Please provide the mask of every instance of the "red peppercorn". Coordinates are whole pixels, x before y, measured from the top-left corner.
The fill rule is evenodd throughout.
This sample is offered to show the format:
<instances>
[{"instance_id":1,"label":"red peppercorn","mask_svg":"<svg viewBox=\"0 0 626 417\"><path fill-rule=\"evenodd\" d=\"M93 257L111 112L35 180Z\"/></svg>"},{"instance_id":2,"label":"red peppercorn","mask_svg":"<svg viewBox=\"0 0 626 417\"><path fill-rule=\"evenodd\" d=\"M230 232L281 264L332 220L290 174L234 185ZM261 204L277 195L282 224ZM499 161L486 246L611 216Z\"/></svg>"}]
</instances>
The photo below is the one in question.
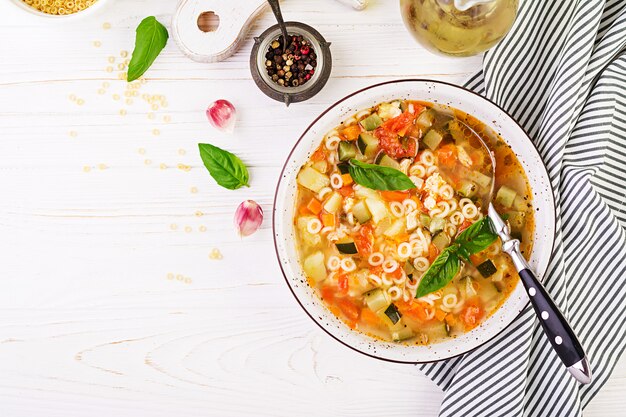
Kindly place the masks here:
<instances>
[{"instance_id":1,"label":"red peppercorn","mask_svg":"<svg viewBox=\"0 0 626 417\"><path fill-rule=\"evenodd\" d=\"M304 47L303 45L300 51L303 55L308 55L310 51L310 49L308 45L305 45Z\"/></svg>"},{"instance_id":2,"label":"red peppercorn","mask_svg":"<svg viewBox=\"0 0 626 417\"><path fill-rule=\"evenodd\" d=\"M313 69L309 71L309 74L312 75L315 73L315 70Z\"/></svg>"},{"instance_id":3,"label":"red peppercorn","mask_svg":"<svg viewBox=\"0 0 626 417\"><path fill-rule=\"evenodd\" d=\"M311 78L311 74L306 74L305 79L305 80L309 80Z\"/></svg>"}]
</instances>

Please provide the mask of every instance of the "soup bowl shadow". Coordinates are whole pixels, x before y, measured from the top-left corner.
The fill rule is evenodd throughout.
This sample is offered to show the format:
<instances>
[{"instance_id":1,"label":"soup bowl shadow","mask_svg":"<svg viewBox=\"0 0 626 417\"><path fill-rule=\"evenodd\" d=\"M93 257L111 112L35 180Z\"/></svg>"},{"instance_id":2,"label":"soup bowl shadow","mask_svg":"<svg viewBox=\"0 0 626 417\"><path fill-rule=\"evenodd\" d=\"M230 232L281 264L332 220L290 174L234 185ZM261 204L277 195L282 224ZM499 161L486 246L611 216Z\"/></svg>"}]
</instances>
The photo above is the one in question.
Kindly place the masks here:
<instances>
[{"instance_id":1,"label":"soup bowl shadow","mask_svg":"<svg viewBox=\"0 0 626 417\"><path fill-rule=\"evenodd\" d=\"M437 343L426 345L402 344L380 340L350 328L328 310L310 286L300 264L296 246L294 222L297 189L296 176L302 166L319 145L324 135L359 110L370 108L381 102L403 99L419 100L453 107L473 116L496 132L512 149L526 172L533 195L535 214L534 244L530 263L540 280L544 276L553 252L556 224L554 196L547 170L534 144L519 124L501 108L489 100L465 88L439 81L416 79L407 79L376 84L357 91L339 100L322 113L308 126L291 151L283 167L275 193L273 216L273 237L279 265L289 288L297 301L309 317L330 336L350 348L373 358L401 363L422 363L448 359L468 352L488 342L510 325L525 307L529 301L521 280L501 307L476 328L466 333Z\"/></svg>"}]
</instances>

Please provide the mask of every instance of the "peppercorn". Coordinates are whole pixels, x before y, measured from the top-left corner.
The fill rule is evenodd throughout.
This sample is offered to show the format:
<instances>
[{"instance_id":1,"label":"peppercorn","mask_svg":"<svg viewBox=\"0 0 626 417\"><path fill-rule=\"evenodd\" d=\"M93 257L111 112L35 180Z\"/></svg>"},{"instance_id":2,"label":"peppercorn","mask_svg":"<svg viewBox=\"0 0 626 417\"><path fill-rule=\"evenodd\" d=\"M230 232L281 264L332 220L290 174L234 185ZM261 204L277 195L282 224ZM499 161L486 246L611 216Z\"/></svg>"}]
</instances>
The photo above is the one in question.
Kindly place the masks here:
<instances>
[{"instance_id":1,"label":"peppercorn","mask_svg":"<svg viewBox=\"0 0 626 417\"><path fill-rule=\"evenodd\" d=\"M266 67L267 73L272 80L281 86L288 87L296 87L305 84L313 75L317 64L315 51L308 40L301 35L291 35L287 40L287 44L284 44L282 34L269 45L266 55Z\"/></svg>"}]
</instances>

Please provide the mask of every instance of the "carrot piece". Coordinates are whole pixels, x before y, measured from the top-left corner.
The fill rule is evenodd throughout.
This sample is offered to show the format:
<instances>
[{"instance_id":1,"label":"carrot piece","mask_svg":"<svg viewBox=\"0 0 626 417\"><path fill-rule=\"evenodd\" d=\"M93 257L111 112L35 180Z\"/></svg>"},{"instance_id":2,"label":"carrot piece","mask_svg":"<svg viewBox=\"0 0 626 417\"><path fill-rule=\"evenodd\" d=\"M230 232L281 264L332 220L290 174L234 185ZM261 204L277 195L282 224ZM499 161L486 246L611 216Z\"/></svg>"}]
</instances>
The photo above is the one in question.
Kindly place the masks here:
<instances>
[{"instance_id":1,"label":"carrot piece","mask_svg":"<svg viewBox=\"0 0 626 417\"><path fill-rule=\"evenodd\" d=\"M343 183L344 186L347 186L353 183L353 180L350 174L348 173L344 174L341 175L341 176Z\"/></svg>"},{"instance_id":2,"label":"carrot piece","mask_svg":"<svg viewBox=\"0 0 626 417\"><path fill-rule=\"evenodd\" d=\"M474 255L470 255L470 261L475 265L477 265L481 263L482 258L477 254L472 254Z\"/></svg>"},{"instance_id":3,"label":"carrot piece","mask_svg":"<svg viewBox=\"0 0 626 417\"><path fill-rule=\"evenodd\" d=\"M298 209L300 215L306 215L311 214L310 210L304 205L303 205L299 207L299 211Z\"/></svg>"},{"instance_id":4,"label":"carrot piece","mask_svg":"<svg viewBox=\"0 0 626 417\"><path fill-rule=\"evenodd\" d=\"M372 326L376 326L380 324L380 318L372 311L368 308L363 308L361 311L361 317L363 321Z\"/></svg>"},{"instance_id":5,"label":"carrot piece","mask_svg":"<svg viewBox=\"0 0 626 417\"><path fill-rule=\"evenodd\" d=\"M337 191L344 197L347 197L352 195L354 191L352 185L346 185L348 186L344 186Z\"/></svg>"},{"instance_id":6,"label":"carrot piece","mask_svg":"<svg viewBox=\"0 0 626 417\"><path fill-rule=\"evenodd\" d=\"M359 317L360 312L359 307L349 300L347 299L339 299L336 303L340 309L348 319L352 321L356 321Z\"/></svg>"},{"instance_id":7,"label":"carrot piece","mask_svg":"<svg viewBox=\"0 0 626 417\"><path fill-rule=\"evenodd\" d=\"M435 317L440 321L444 321L447 315L447 313L439 309L436 309L435 313Z\"/></svg>"},{"instance_id":8,"label":"carrot piece","mask_svg":"<svg viewBox=\"0 0 626 417\"><path fill-rule=\"evenodd\" d=\"M309 202L306 207L314 214L318 214L320 213L322 209L322 205L318 199L312 198Z\"/></svg>"},{"instance_id":9,"label":"carrot piece","mask_svg":"<svg viewBox=\"0 0 626 417\"><path fill-rule=\"evenodd\" d=\"M311 156L311 160L314 161L320 161L326 159L326 154L323 148L324 147L319 147Z\"/></svg>"},{"instance_id":10,"label":"carrot piece","mask_svg":"<svg viewBox=\"0 0 626 417\"><path fill-rule=\"evenodd\" d=\"M321 216L321 220L324 226L327 227L335 227L335 214L329 213L323 213Z\"/></svg>"},{"instance_id":11,"label":"carrot piece","mask_svg":"<svg viewBox=\"0 0 626 417\"><path fill-rule=\"evenodd\" d=\"M439 254L439 250L436 246L431 243L429 247L429 250L428 259L430 263L431 264L432 264Z\"/></svg>"},{"instance_id":12,"label":"carrot piece","mask_svg":"<svg viewBox=\"0 0 626 417\"><path fill-rule=\"evenodd\" d=\"M361 132L361 127L357 124L350 126L343 129L341 133L348 141L353 141L357 139L358 139L359 135Z\"/></svg>"},{"instance_id":13,"label":"carrot piece","mask_svg":"<svg viewBox=\"0 0 626 417\"><path fill-rule=\"evenodd\" d=\"M380 191L381 195L385 200L390 201L402 202L403 201L409 197L409 193L408 192L398 191Z\"/></svg>"}]
</instances>

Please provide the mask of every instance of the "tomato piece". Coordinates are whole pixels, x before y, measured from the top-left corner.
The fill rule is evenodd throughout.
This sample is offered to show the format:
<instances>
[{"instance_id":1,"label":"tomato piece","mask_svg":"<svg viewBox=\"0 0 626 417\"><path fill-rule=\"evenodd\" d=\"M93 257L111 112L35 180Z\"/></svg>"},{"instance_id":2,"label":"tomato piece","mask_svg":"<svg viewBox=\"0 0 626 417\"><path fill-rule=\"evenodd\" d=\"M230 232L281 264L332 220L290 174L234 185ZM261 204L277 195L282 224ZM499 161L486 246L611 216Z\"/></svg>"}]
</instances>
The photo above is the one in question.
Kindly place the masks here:
<instances>
[{"instance_id":1,"label":"tomato piece","mask_svg":"<svg viewBox=\"0 0 626 417\"><path fill-rule=\"evenodd\" d=\"M360 311L359 307L349 300L347 299L341 299L337 300L337 304L340 309L343 313L349 320L354 321L358 320Z\"/></svg>"},{"instance_id":2,"label":"tomato piece","mask_svg":"<svg viewBox=\"0 0 626 417\"><path fill-rule=\"evenodd\" d=\"M399 279L402 275L402 269L403 268L399 267L392 272L391 273L387 273L387 276L393 279Z\"/></svg>"},{"instance_id":3,"label":"tomato piece","mask_svg":"<svg viewBox=\"0 0 626 417\"><path fill-rule=\"evenodd\" d=\"M383 129L389 132L401 135L404 135L409 127L414 124L417 115L406 111L396 117L391 119L384 122L381 126Z\"/></svg>"},{"instance_id":4,"label":"tomato piece","mask_svg":"<svg viewBox=\"0 0 626 417\"><path fill-rule=\"evenodd\" d=\"M448 144L441 147L437 150L437 160L440 165L451 166L455 165L457 160L457 150L455 145L451 144Z\"/></svg>"},{"instance_id":5,"label":"tomato piece","mask_svg":"<svg viewBox=\"0 0 626 417\"><path fill-rule=\"evenodd\" d=\"M461 311L460 316L461 319L464 323L467 330L469 330L477 326L483 313L481 308L475 304L470 304Z\"/></svg>"},{"instance_id":6,"label":"tomato piece","mask_svg":"<svg viewBox=\"0 0 626 417\"><path fill-rule=\"evenodd\" d=\"M338 284L339 292L343 294L347 294L349 288L349 284L348 277L346 274L339 274L338 277Z\"/></svg>"},{"instance_id":7,"label":"tomato piece","mask_svg":"<svg viewBox=\"0 0 626 417\"><path fill-rule=\"evenodd\" d=\"M472 222L468 220L464 220L464 222L459 226L458 231L459 232L460 232L466 229L473 224L472 223Z\"/></svg>"},{"instance_id":8,"label":"tomato piece","mask_svg":"<svg viewBox=\"0 0 626 417\"><path fill-rule=\"evenodd\" d=\"M321 288L321 297L324 301L328 302L332 302L334 299L334 292L335 292L333 288L328 286L326 286Z\"/></svg>"},{"instance_id":9,"label":"tomato piece","mask_svg":"<svg viewBox=\"0 0 626 417\"><path fill-rule=\"evenodd\" d=\"M366 225L361 227L358 234L354 237L355 243L357 247L358 252L363 256L367 256L371 255L373 242L374 240L373 229L371 225Z\"/></svg>"},{"instance_id":10,"label":"tomato piece","mask_svg":"<svg viewBox=\"0 0 626 417\"><path fill-rule=\"evenodd\" d=\"M417 140L414 138L408 138L405 144L401 143L400 138L397 133L390 132L381 127L380 127L374 131L375 136L379 139L379 146L386 154L393 158L415 157L417 153Z\"/></svg>"},{"instance_id":11,"label":"tomato piece","mask_svg":"<svg viewBox=\"0 0 626 417\"><path fill-rule=\"evenodd\" d=\"M428 304L415 300L411 300L406 303L404 302L396 301L396 305L402 314L411 317L419 319L421 321L429 321L426 309L430 307Z\"/></svg>"}]
</instances>

